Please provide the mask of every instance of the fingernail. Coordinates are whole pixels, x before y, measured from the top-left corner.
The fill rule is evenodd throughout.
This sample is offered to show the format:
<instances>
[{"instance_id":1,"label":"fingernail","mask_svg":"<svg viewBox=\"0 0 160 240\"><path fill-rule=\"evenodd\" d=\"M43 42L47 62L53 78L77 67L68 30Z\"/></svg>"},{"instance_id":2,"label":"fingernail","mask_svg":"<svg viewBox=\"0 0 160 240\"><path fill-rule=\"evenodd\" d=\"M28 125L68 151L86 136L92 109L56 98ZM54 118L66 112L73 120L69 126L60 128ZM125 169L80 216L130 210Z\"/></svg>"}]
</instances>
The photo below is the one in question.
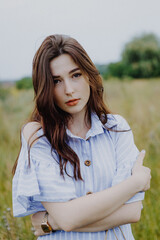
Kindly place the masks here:
<instances>
[{"instance_id":1,"label":"fingernail","mask_svg":"<svg viewBox=\"0 0 160 240\"><path fill-rule=\"evenodd\" d=\"M146 151L144 149L140 152L142 153L146 153Z\"/></svg>"}]
</instances>

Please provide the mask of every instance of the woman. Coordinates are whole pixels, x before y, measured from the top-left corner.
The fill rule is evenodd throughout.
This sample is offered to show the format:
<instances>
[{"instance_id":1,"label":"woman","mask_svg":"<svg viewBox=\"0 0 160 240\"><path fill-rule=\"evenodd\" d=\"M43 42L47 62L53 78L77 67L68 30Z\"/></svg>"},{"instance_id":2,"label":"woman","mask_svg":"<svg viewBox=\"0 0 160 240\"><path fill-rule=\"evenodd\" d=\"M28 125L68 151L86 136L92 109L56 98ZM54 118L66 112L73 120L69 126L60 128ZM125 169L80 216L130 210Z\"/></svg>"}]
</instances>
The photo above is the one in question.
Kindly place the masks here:
<instances>
[{"instance_id":1,"label":"woman","mask_svg":"<svg viewBox=\"0 0 160 240\"><path fill-rule=\"evenodd\" d=\"M140 154L134 143L132 132L124 118L118 115L112 115L103 102L103 91L102 80L96 68L83 48L75 39L62 35L53 35L45 39L35 55L33 62L33 83L35 94L35 108L29 122L23 127L21 137L22 144L20 153L13 169L14 174L13 183L13 210L14 216L24 216L35 213L32 218L36 236L42 235L37 239L64 239L85 240L118 239L134 239L131 230L130 223L136 222L140 219L141 207L141 202L144 198L144 191L148 190L150 185L150 169L143 166L144 150Z\"/></svg>"}]
</instances>

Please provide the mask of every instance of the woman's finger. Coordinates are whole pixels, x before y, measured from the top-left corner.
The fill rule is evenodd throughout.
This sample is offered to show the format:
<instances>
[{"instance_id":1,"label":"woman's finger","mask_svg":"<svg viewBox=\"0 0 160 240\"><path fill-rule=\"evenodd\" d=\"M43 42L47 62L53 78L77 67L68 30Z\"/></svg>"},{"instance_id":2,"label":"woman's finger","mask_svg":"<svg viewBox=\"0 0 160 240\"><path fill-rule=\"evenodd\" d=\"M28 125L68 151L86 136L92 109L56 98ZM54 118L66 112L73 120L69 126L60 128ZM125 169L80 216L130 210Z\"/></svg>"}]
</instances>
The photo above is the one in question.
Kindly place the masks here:
<instances>
[{"instance_id":1,"label":"woman's finger","mask_svg":"<svg viewBox=\"0 0 160 240\"><path fill-rule=\"evenodd\" d=\"M142 150L139 154L137 158L136 165L138 166L142 166L143 165L143 161L145 156L145 152L146 154L145 150Z\"/></svg>"}]
</instances>

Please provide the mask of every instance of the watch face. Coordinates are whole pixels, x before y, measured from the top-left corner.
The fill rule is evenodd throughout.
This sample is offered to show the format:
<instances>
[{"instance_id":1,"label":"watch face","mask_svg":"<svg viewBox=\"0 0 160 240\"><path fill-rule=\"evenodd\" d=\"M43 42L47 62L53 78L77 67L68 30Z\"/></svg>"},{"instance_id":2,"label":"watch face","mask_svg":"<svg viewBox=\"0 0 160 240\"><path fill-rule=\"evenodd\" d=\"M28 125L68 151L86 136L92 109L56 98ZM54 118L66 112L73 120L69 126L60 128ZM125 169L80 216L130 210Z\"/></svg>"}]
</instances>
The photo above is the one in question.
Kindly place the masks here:
<instances>
[{"instance_id":1,"label":"watch face","mask_svg":"<svg viewBox=\"0 0 160 240\"><path fill-rule=\"evenodd\" d=\"M49 233L51 230L47 223L42 223L41 226L42 230L46 233Z\"/></svg>"}]
</instances>

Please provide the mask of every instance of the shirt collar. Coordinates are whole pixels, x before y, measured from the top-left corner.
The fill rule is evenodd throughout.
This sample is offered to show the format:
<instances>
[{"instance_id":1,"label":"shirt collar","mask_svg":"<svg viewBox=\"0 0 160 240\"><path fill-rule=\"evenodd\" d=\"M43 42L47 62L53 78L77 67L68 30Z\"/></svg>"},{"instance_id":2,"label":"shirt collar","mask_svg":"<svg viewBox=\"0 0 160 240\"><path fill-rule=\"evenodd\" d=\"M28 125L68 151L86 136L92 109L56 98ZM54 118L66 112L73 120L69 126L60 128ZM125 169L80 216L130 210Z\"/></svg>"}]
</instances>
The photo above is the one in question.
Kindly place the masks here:
<instances>
[{"instance_id":1,"label":"shirt collar","mask_svg":"<svg viewBox=\"0 0 160 240\"><path fill-rule=\"evenodd\" d=\"M113 127L117 126L118 122L115 116L116 115L111 114L107 114L107 123L104 125L102 126L105 127L106 126L108 128L113 128Z\"/></svg>"},{"instance_id":2,"label":"shirt collar","mask_svg":"<svg viewBox=\"0 0 160 240\"><path fill-rule=\"evenodd\" d=\"M92 112L94 113L91 113L91 127L88 131L86 135L86 139L91 138L89 137L93 137L100 134L104 133L105 129L106 131L105 125L107 128L111 128L117 125L117 121L114 116L113 114L107 114L107 122L104 126L98 117L96 113ZM73 135L69 129L66 129L66 132L69 137L73 138L82 139L81 137Z\"/></svg>"}]
</instances>

